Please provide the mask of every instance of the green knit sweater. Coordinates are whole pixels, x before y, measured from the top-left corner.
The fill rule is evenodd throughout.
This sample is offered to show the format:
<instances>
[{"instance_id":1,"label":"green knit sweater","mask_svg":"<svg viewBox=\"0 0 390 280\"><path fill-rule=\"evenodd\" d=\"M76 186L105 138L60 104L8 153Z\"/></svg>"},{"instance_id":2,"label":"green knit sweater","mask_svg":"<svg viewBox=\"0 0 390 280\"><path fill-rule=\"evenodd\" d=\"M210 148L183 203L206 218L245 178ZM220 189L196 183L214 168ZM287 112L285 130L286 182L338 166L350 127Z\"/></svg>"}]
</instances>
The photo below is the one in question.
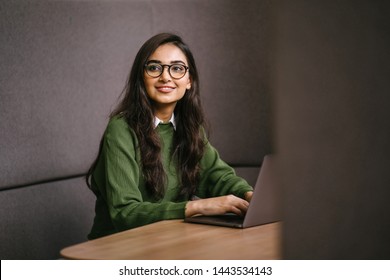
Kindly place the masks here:
<instances>
[{"instance_id":1,"label":"green knit sweater","mask_svg":"<svg viewBox=\"0 0 390 280\"><path fill-rule=\"evenodd\" d=\"M167 177L166 193L163 199L157 201L146 190L140 166L140 152L137 146L138 141L136 135L123 118L115 117L110 120L103 137L102 150L92 176L91 185L96 196L95 217L93 226L88 238L92 239L128 229L137 227L162 220L173 219L182 219L185 215L186 199L178 199L180 191L179 183L180 177L173 162L170 158L174 131L172 124L160 124L156 128L162 142L162 158ZM221 160L216 150L207 142L205 153L200 163L201 171L199 184L196 194L200 198L221 196L228 194L233 194L242 198L246 192L253 189L245 180L235 175L234 170Z\"/></svg>"}]
</instances>

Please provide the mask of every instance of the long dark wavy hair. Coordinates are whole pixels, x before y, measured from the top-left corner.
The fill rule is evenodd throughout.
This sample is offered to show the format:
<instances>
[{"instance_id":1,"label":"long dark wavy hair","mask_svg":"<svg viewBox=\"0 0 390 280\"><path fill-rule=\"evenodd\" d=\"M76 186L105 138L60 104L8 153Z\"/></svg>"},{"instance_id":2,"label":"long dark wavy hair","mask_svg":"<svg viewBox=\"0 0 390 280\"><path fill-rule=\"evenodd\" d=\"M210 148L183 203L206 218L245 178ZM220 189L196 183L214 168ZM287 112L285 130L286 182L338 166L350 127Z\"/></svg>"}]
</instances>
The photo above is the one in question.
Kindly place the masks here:
<instances>
[{"instance_id":1,"label":"long dark wavy hair","mask_svg":"<svg viewBox=\"0 0 390 280\"><path fill-rule=\"evenodd\" d=\"M141 157L141 167L147 189L156 199L160 199L164 196L166 187L166 177L161 158L161 145L159 136L155 130L154 123L154 115L152 102L147 93L144 83L144 66L154 51L160 46L166 44L172 44L178 47L185 55L187 59L191 84L191 88L187 90L183 98L178 101L174 111L175 115L176 127L172 157L176 159L178 171L181 176L181 196L188 197L195 192L199 179L200 170L199 163L204 153L206 124L200 98L198 73L193 55L189 48L178 35L167 33L162 33L154 36L143 44L136 56L119 104L110 115L110 118L117 116L122 116L137 135ZM90 168L86 176L87 186L91 188L91 177L98 160L102 146L101 140L98 156Z\"/></svg>"}]
</instances>

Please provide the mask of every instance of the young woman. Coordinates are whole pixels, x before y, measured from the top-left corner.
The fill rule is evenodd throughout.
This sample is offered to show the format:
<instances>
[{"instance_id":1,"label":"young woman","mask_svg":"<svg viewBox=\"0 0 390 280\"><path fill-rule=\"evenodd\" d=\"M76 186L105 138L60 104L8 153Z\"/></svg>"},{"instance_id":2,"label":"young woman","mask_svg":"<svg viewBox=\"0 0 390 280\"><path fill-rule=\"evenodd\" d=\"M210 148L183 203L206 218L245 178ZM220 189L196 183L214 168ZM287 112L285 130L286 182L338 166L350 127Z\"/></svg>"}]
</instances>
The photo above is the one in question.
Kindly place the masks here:
<instances>
[{"instance_id":1,"label":"young woman","mask_svg":"<svg viewBox=\"0 0 390 280\"><path fill-rule=\"evenodd\" d=\"M221 160L217 152L207 140L204 129L205 121L200 99L198 74L193 56L187 45L177 35L164 33L150 38L140 49L133 64L122 101L112 113L101 142L98 156L87 174L87 183L96 196L95 219L89 238L92 239L124 230L167 219L181 219L187 216L200 215L215 215L230 212L241 215L246 212L253 190L244 179L236 176L232 168ZM201 198L192 201L193 196Z\"/></svg>"}]
</instances>

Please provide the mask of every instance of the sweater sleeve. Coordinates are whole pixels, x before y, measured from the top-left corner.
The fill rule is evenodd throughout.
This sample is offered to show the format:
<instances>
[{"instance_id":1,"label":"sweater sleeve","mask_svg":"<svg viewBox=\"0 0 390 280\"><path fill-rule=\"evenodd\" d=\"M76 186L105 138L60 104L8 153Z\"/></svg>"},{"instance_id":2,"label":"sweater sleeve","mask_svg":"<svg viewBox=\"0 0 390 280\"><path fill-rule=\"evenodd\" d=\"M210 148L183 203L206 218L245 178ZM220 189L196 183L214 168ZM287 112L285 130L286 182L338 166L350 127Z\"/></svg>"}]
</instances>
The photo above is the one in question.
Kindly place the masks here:
<instances>
[{"instance_id":1,"label":"sweater sleeve","mask_svg":"<svg viewBox=\"0 0 390 280\"><path fill-rule=\"evenodd\" d=\"M137 143L135 133L131 130L123 119L114 119L109 123L104 136L100 162L97 171L101 173L97 176L104 180L94 180L101 181L98 188L105 201L111 221L115 228L119 231L136 227L162 220L171 219L184 218L185 206L186 202L156 201L149 198L145 201L144 197L148 197L142 181L141 171L138 163L139 157L139 153L136 147Z\"/></svg>"},{"instance_id":2,"label":"sweater sleeve","mask_svg":"<svg viewBox=\"0 0 390 280\"><path fill-rule=\"evenodd\" d=\"M248 184L246 180L236 175L234 169L231 167L221 159L216 149L208 142L207 142L204 156L201 161L201 179L197 195L202 198L207 197L213 197L231 194L233 194L239 197L244 198L245 193L254 189Z\"/></svg>"}]
</instances>

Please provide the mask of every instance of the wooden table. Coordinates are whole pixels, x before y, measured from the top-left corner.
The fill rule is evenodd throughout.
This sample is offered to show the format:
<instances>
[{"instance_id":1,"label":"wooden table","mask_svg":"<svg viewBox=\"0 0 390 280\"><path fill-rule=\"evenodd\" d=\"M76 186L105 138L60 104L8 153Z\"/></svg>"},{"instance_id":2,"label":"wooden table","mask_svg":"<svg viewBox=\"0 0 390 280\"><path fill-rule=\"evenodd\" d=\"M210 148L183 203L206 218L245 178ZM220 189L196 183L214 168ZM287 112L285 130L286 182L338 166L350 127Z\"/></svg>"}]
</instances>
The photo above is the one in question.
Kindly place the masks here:
<instances>
[{"instance_id":1,"label":"wooden table","mask_svg":"<svg viewBox=\"0 0 390 280\"><path fill-rule=\"evenodd\" d=\"M243 229L238 229L216 226L205 225L186 223L181 220L167 220L140 227L79 244L65 248L60 252L62 257L69 259L136 259L141 260L162 259L185 260L196 259L200 260L209 259L219 259L223 260L234 259L281 259L280 246L281 223L275 223Z\"/></svg>"}]
</instances>

